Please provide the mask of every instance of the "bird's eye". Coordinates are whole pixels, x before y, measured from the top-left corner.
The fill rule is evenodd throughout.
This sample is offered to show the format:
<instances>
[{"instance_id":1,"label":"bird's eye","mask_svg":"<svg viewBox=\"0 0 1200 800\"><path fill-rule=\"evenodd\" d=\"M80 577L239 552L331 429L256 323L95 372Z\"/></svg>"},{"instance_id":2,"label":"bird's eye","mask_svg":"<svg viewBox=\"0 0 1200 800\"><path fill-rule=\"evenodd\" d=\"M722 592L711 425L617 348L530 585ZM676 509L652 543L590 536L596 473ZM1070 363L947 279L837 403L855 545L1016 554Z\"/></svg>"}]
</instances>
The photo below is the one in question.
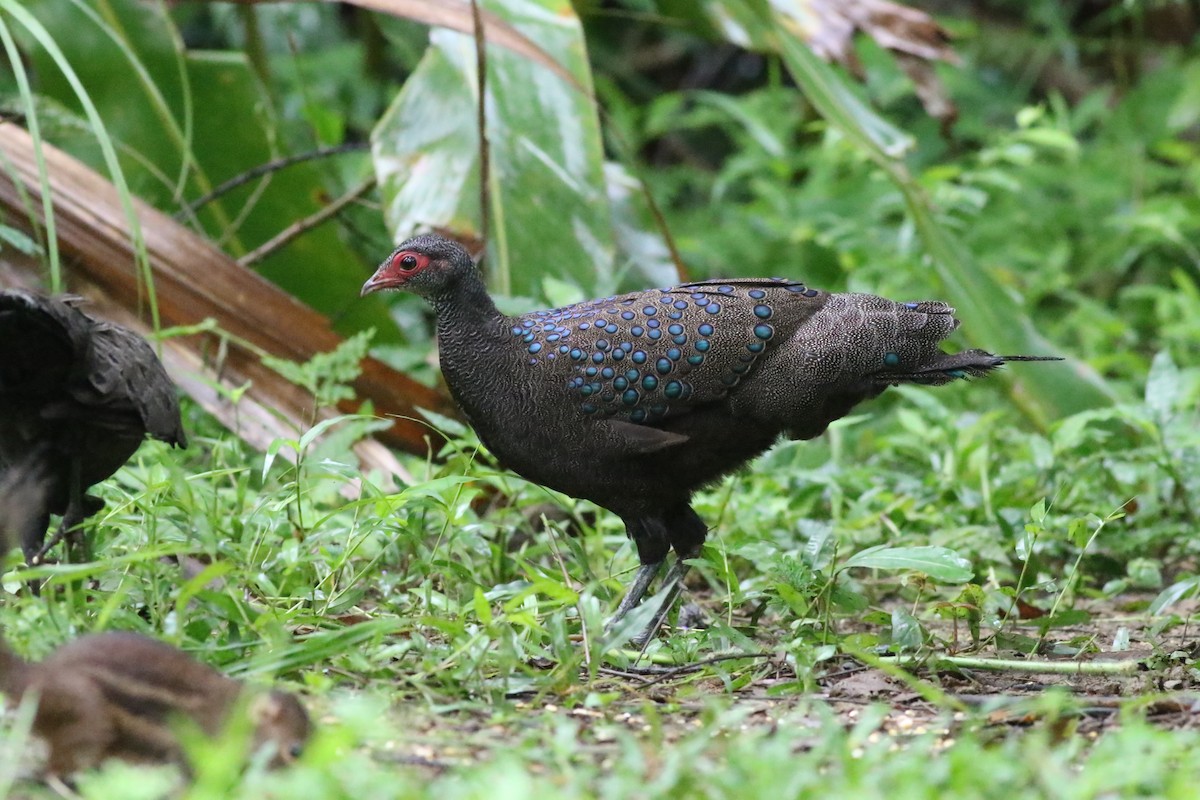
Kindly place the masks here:
<instances>
[{"instance_id":1,"label":"bird's eye","mask_svg":"<svg viewBox=\"0 0 1200 800\"><path fill-rule=\"evenodd\" d=\"M291 746L289 750L289 755L294 759L298 758L302 755L303 751L303 744L297 743Z\"/></svg>"},{"instance_id":2,"label":"bird's eye","mask_svg":"<svg viewBox=\"0 0 1200 800\"><path fill-rule=\"evenodd\" d=\"M389 267L396 275L397 279L406 280L412 277L418 272L429 266L431 260L428 255L410 250L398 250L391 256Z\"/></svg>"}]
</instances>

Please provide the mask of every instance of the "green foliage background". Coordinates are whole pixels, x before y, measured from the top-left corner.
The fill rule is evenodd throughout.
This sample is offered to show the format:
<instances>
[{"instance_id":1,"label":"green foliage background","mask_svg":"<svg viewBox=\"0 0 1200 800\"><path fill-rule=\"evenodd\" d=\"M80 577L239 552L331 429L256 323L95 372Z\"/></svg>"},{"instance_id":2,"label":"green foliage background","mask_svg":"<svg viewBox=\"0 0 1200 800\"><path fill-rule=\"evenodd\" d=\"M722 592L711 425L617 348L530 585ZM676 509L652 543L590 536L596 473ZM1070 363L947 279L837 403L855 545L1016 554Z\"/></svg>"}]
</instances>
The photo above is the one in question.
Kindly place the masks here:
<instances>
[{"instance_id":1,"label":"green foliage background","mask_svg":"<svg viewBox=\"0 0 1200 800\"><path fill-rule=\"evenodd\" d=\"M245 678L282 680L324 717L324 733L300 768L283 776L239 775L220 752L200 753L196 796L607 796L1022 795L1189 797L1200 771L1194 736L1131 722L1096 745L1059 735L1072 703L1052 694L1035 711L1050 723L1026 737L995 734L984 714L940 707L957 740L922 733L896 751L876 737L887 709L872 707L852 726L811 696L845 651L924 652L982 643L984 653L1049 651L1082 657L1119 645L1086 632L1103 606L1138 619L1138 640L1194 682L1184 628L1198 586L1194 535L1200 491L1200 65L1195 26L1164 30L1159 15L1181 3L1074 4L990 2L938 11L964 63L936 69L961 112L949 138L925 115L892 54L860 36L864 84L820 63L778 23L779 4L735 2L487 0L482 7L538 45L571 79L506 48L489 48L488 124L492 161L487 276L512 311L677 280L649 194L692 277L786 274L829 289L951 299L962 313L961 345L1065 355L1067 365L1013 367L1003 380L890 392L812 443L785 443L697 500L712 532L695 587L711 625L666 636L651 655L674 664L735 652L778 653L787 679L761 660L717 662L675 684L660 708L600 670L600 628L634 559L615 520L502 472L462 425L430 417L452 440L435 460L408 459L411 486L359 475L348 449L373 423L350 417L255 455L194 408L187 413L194 446L181 455L151 443L100 492L108 503L92 530L99 561L39 569L59 589L40 601L12 593L0 609L6 637L33 657L88 629L143 629ZM358 287L396 241L424 223L481 232L474 40L466 35L333 4L147 4L126 0L0 0L0 27L10 71L0 73L0 108L35 121L45 139L106 172L103 142L110 141L128 188L241 255L372 175L380 191L267 259L260 270L353 333L375 328L375 353L433 383L427 313L413 297L358 299ZM364 150L293 166L188 212L185 206L229 178L276 157L357 141ZM343 353L280 370L324 396L337 398L365 340L355 337ZM116 766L81 781L84 796L157 796L170 783ZM18 718L0 744L0 794L12 781L26 747ZM391 762L425 747L463 765L433 776ZM1026 626L1005 616L1016 595L1049 613ZM751 725L754 692L787 701ZM742 19L753 51L730 41L719 21ZM199 555L209 566L187 581L172 559ZM2 219L0 247L34 249ZM64 63L76 72L100 126L67 78ZM962 642L939 622L961 620ZM361 479L361 500L343 493Z\"/></svg>"}]
</instances>

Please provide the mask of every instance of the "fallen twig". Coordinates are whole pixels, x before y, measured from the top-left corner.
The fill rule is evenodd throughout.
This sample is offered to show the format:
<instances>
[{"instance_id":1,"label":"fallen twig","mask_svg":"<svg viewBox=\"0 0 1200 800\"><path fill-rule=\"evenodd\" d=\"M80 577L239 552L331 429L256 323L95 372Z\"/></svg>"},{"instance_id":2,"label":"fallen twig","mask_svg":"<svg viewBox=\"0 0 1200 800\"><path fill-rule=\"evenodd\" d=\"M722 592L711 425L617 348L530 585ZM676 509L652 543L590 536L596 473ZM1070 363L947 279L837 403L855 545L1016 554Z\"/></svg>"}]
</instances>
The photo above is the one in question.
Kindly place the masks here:
<instances>
[{"instance_id":1,"label":"fallen twig","mask_svg":"<svg viewBox=\"0 0 1200 800\"><path fill-rule=\"evenodd\" d=\"M931 657L915 656L881 656L876 659L880 663L898 666L930 666L934 668L951 668L1067 675L1119 675L1132 674L1146 669L1144 662L1139 659L1099 662L1063 661L1036 661L1024 659L1007 659L936 655Z\"/></svg>"},{"instance_id":2,"label":"fallen twig","mask_svg":"<svg viewBox=\"0 0 1200 800\"><path fill-rule=\"evenodd\" d=\"M724 661L746 659L773 659L778 654L770 652L760 653L733 653L714 656L689 664L679 666L661 671L653 678L644 682L642 687L647 687L670 679L679 675L695 673L705 666Z\"/></svg>"},{"instance_id":3,"label":"fallen twig","mask_svg":"<svg viewBox=\"0 0 1200 800\"><path fill-rule=\"evenodd\" d=\"M313 229L338 213L344 208L371 190L376 184L375 176L370 176L344 195L312 215L296 221L269 240L237 260L238 264L244 267L250 266L264 259L307 231Z\"/></svg>"},{"instance_id":4,"label":"fallen twig","mask_svg":"<svg viewBox=\"0 0 1200 800\"><path fill-rule=\"evenodd\" d=\"M240 174L224 182L210 192L191 202L173 216L176 220L180 220L193 215L203 206L229 192L261 176L268 175L298 163L353 152L360 152L369 149L369 142L355 142L336 146L319 148L312 151L272 160Z\"/></svg>"}]
</instances>

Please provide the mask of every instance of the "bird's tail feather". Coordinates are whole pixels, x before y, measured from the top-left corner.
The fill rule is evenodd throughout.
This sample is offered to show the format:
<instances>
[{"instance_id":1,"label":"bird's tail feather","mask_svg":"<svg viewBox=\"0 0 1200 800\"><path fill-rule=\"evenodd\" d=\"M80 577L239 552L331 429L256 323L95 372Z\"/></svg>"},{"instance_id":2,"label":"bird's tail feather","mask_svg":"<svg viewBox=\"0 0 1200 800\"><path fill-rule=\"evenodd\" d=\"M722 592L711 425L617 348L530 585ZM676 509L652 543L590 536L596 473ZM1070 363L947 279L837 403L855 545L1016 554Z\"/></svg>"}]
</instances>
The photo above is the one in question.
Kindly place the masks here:
<instances>
[{"instance_id":1,"label":"bird's tail feather","mask_svg":"<svg viewBox=\"0 0 1200 800\"><path fill-rule=\"evenodd\" d=\"M994 356L1003 362L1014 361L1023 361L1027 362L1044 361L1063 361L1064 357L1048 356L1020 355L999 355L1001 356Z\"/></svg>"},{"instance_id":2,"label":"bird's tail feather","mask_svg":"<svg viewBox=\"0 0 1200 800\"><path fill-rule=\"evenodd\" d=\"M881 370L872 374L871 378L878 384L891 385L910 383L929 385L941 385L957 379L964 379L983 376L1007 362L1026 361L1062 361L1060 357L1027 355L995 355L982 350L974 349L951 354L939 353L932 358L918 365L916 369L902 370Z\"/></svg>"}]
</instances>

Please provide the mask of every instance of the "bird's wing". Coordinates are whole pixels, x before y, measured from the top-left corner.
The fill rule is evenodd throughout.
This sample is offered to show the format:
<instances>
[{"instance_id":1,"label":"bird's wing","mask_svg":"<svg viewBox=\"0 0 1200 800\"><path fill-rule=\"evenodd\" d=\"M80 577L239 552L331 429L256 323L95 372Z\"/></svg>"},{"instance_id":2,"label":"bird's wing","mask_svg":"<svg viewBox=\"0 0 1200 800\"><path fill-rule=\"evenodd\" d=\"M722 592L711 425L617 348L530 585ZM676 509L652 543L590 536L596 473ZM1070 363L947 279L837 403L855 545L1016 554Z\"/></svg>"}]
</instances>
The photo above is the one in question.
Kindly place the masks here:
<instances>
[{"instance_id":1,"label":"bird's wing","mask_svg":"<svg viewBox=\"0 0 1200 800\"><path fill-rule=\"evenodd\" d=\"M701 282L613 297L525 315L516 319L511 332L526 349L529 367L547 372L538 380L585 415L650 426L725 397L740 382L751 375L761 356L788 339L823 306L829 295L796 282L779 279L734 279Z\"/></svg>"},{"instance_id":2,"label":"bird's wing","mask_svg":"<svg viewBox=\"0 0 1200 800\"><path fill-rule=\"evenodd\" d=\"M72 307L56 299L17 289L0 291L0 339L3 343L3 352L0 358L0 403L7 396L29 403L32 398L42 399L60 392L74 363L86 350L90 320Z\"/></svg>"},{"instance_id":3,"label":"bird's wing","mask_svg":"<svg viewBox=\"0 0 1200 800\"><path fill-rule=\"evenodd\" d=\"M106 415L115 427L126 426L132 414L138 426L152 436L168 443L186 446L186 438L182 429L176 388L149 343L139 335L121 326L97 320L93 326L90 350L84 366L86 379L76 383L73 390L78 401L95 409L98 416Z\"/></svg>"}]
</instances>

